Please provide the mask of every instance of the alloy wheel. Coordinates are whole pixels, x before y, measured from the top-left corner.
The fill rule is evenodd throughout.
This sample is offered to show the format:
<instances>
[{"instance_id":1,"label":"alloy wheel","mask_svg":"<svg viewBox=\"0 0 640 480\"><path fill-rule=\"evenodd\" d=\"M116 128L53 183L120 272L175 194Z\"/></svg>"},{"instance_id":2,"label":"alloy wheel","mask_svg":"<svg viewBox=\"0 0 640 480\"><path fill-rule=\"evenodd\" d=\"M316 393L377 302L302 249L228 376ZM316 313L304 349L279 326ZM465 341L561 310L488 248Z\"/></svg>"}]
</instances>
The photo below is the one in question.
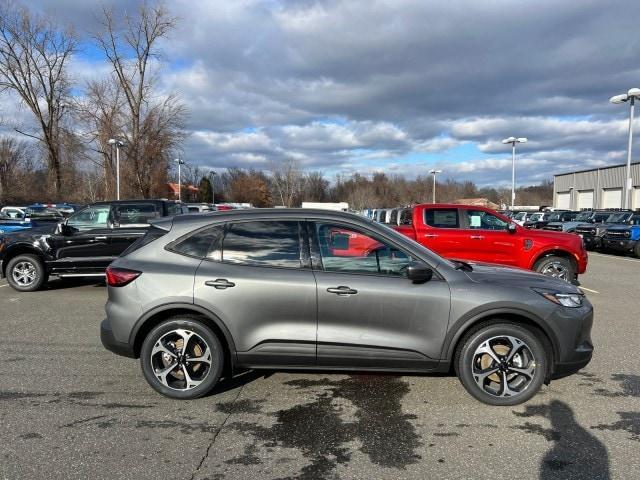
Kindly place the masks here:
<instances>
[{"instance_id":1,"label":"alloy wheel","mask_svg":"<svg viewBox=\"0 0 640 480\"><path fill-rule=\"evenodd\" d=\"M27 287L33 284L36 280L37 276L37 272L36 267L32 262L26 261L19 261L13 268L11 273L12 277L16 284L22 287Z\"/></svg>"},{"instance_id":2,"label":"alloy wheel","mask_svg":"<svg viewBox=\"0 0 640 480\"><path fill-rule=\"evenodd\" d=\"M183 391L190 390L200 385L206 378L211 370L212 362L211 349L203 337L192 331L184 329L174 329L164 334L155 342L150 355L151 364L155 377L162 385L175 390Z\"/></svg>"},{"instance_id":3,"label":"alloy wheel","mask_svg":"<svg viewBox=\"0 0 640 480\"><path fill-rule=\"evenodd\" d=\"M504 335L490 338L479 345L472 356L471 365L473 379L483 392L496 397L514 397L524 392L529 386L534 378L536 370L536 361L530 347L522 340L513 336Z\"/></svg>"},{"instance_id":4,"label":"alloy wheel","mask_svg":"<svg viewBox=\"0 0 640 480\"><path fill-rule=\"evenodd\" d=\"M542 269L540 273L547 276L564 280L569 282L569 269L562 262L555 261L548 264Z\"/></svg>"}]
</instances>

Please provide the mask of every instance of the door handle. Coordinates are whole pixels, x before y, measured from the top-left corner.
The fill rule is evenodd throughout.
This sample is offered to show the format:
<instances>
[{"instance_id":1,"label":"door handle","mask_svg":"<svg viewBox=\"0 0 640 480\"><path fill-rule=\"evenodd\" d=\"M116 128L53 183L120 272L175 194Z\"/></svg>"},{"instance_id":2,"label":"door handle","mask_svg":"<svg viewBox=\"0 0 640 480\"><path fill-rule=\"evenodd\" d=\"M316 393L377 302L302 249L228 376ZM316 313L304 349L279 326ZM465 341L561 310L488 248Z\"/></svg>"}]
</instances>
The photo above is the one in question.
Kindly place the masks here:
<instances>
[{"instance_id":1,"label":"door handle","mask_svg":"<svg viewBox=\"0 0 640 480\"><path fill-rule=\"evenodd\" d=\"M106 241L107 239L107 237L105 236L97 236L96 235L95 240L100 241L104 241L102 240Z\"/></svg>"},{"instance_id":2,"label":"door handle","mask_svg":"<svg viewBox=\"0 0 640 480\"><path fill-rule=\"evenodd\" d=\"M213 280L205 281L205 285L213 287L217 289L224 289L232 287L236 286L235 285L235 283L231 282L226 279L215 279L217 280Z\"/></svg>"},{"instance_id":3,"label":"door handle","mask_svg":"<svg viewBox=\"0 0 640 480\"><path fill-rule=\"evenodd\" d=\"M471 235L470 238L476 240L482 240L486 237L479 235Z\"/></svg>"},{"instance_id":4,"label":"door handle","mask_svg":"<svg viewBox=\"0 0 640 480\"><path fill-rule=\"evenodd\" d=\"M436 238L439 236L436 234L425 234L424 237L427 238Z\"/></svg>"},{"instance_id":5,"label":"door handle","mask_svg":"<svg viewBox=\"0 0 640 480\"><path fill-rule=\"evenodd\" d=\"M336 294L342 296L349 295L353 295L358 293L358 291L347 286L339 286L337 287L327 288L327 292Z\"/></svg>"}]
</instances>

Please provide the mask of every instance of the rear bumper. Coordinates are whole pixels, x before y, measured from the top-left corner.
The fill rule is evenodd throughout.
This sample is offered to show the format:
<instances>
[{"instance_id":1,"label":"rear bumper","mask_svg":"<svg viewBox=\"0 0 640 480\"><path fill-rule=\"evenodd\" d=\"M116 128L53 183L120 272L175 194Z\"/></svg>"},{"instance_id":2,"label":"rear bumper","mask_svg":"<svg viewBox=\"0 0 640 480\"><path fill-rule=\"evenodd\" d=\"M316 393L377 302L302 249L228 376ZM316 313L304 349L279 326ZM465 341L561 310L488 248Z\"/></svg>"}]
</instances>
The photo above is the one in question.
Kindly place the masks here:
<instances>
[{"instance_id":1,"label":"rear bumper","mask_svg":"<svg viewBox=\"0 0 640 480\"><path fill-rule=\"evenodd\" d=\"M132 358L136 358L133 347L129 344L116 341L114 337L111 325L108 319L104 319L100 325L100 338L102 343L105 348L119 355Z\"/></svg>"},{"instance_id":2,"label":"rear bumper","mask_svg":"<svg viewBox=\"0 0 640 480\"><path fill-rule=\"evenodd\" d=\"M637 244L637 240L625 239L612 239L604 238L602 241L602 246L604 249L625 252L632 252Z\"/></svg>"}]
</instances>

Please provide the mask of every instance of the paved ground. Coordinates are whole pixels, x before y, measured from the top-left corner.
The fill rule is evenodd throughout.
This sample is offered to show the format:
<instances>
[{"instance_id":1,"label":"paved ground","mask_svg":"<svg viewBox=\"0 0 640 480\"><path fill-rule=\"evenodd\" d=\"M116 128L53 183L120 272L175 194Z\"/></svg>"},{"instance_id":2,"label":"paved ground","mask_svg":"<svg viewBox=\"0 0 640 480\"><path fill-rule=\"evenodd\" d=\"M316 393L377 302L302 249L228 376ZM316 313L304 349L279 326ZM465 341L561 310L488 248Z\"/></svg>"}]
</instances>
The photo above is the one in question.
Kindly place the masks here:
<instances>
[{"instance_id":1,"label":"paved ground","mask_svg":"<svg viewBox=\"0 0 640 480\"><path fill-rule=\"evenodd\" d=\"M19 294L0 282L0 478L117 478L228 479L291 478L305 479L546 478L640 478L640 358L638 354L640 260L594 254L582 282L597 311L593 337L598 351L590 365L579 374L553 383L526 405L514 408L489 408L471 399L455 378L422 376L247 373L219 387L216 394L193 402L172 401L155 394L144 382L137 362L112 355L100 346L97 329L104 312L105 286L84 283L54 282L49 290L31 294Z\"/></svg>"}]
</instances>

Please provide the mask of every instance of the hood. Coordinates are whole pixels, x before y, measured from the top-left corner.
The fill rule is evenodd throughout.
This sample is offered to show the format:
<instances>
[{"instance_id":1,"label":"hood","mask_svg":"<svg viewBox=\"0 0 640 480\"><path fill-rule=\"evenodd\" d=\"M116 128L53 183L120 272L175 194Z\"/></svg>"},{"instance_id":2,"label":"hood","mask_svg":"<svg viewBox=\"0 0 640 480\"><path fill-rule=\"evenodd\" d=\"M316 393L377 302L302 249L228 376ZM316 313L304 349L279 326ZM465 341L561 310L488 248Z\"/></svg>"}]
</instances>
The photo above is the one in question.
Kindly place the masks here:
<instances>
[{"instance_id":1,"label":"hood","mask_svg":"<svg viewBox=\"0 0 640 480\"><path fill-rule=\"evenodd\" d=\"M51 234L55 232L58 225L59 224L54 223L50 224L46 224L41 226L35 226L30 228L26 228L18 231L10 232L6 232L4 236L6 240L11 242L16 241L22 241L26 240L30 241L34 239L34 237L38 237L42 235Z\"/></svg>"},{"instance_id":2,"label":"hood","mask_svg":"<svg viewBox=\"0 0 640 480\"><path fill-rule=\"evenodd\" d=\"M624 231L629 230L633 228L633 226L628 225L616 224L612 224L611 226L607 228L607 230Z\"/></svg>"},{"instance_id":3,"label":"hood","mask_svg":"<svg viewBox=\"0 0 640 480\"><path fill-rule=\"evenodd\" d=\"M502 286L536 288L549 290L561 293L581 293L577 287L567 282L540 274L532 271L500 265L476 263L471 263L473 271L464 272L473 282L490 283Z\"/></svg>"}]
</instances>

